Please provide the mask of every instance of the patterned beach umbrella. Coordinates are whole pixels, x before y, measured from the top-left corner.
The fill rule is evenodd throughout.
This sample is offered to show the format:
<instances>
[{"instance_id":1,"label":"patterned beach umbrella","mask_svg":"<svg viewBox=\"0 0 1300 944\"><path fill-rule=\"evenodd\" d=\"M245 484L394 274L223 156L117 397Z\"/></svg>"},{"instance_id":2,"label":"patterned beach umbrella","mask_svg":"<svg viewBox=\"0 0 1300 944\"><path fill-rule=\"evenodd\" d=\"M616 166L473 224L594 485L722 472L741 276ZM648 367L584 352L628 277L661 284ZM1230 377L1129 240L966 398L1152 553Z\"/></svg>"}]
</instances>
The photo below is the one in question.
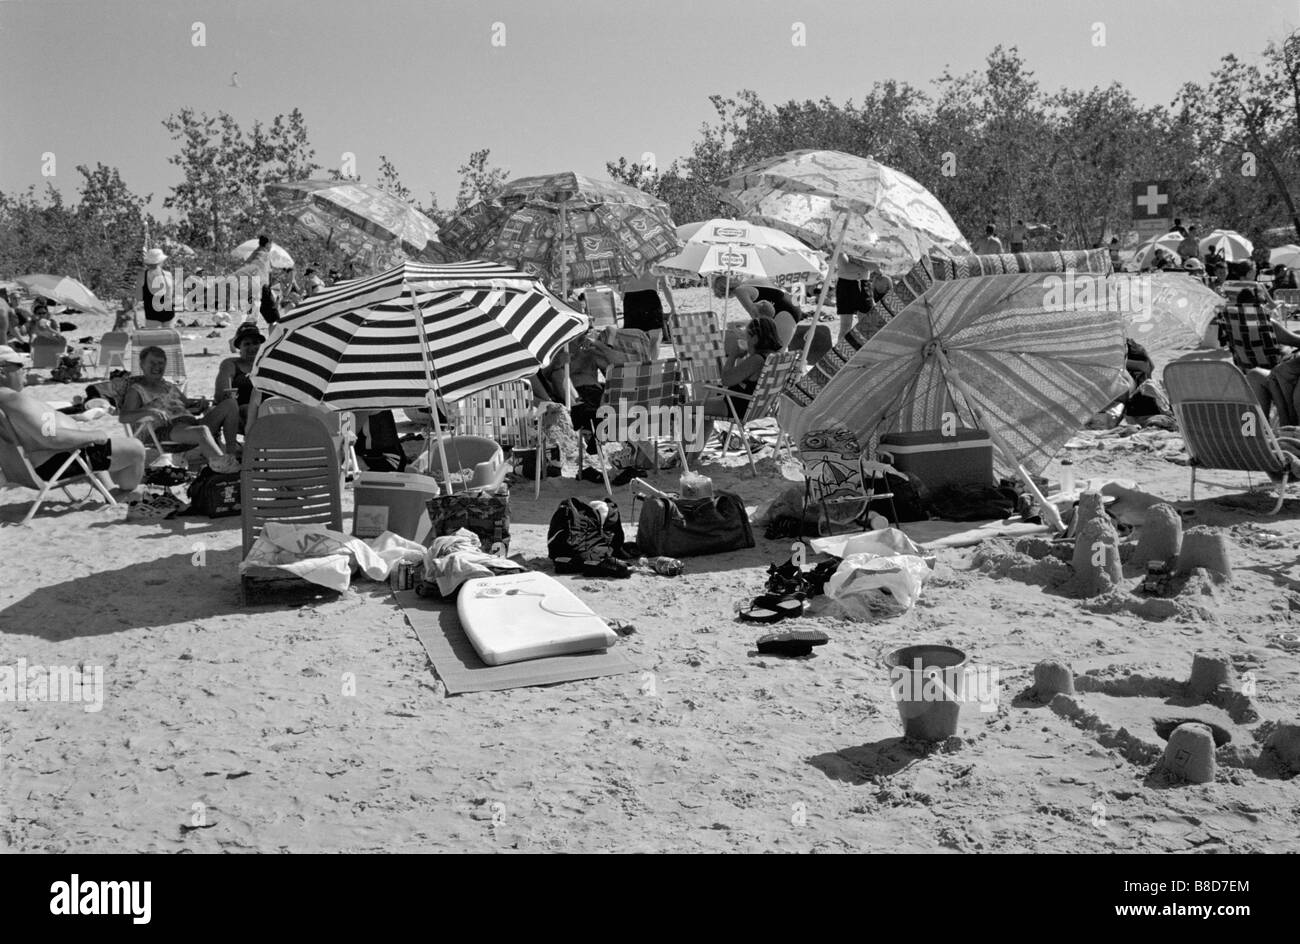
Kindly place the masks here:
<instances>
[{"instance_id":1,"label":"patterned beach umbrella","mask_svg":"<svg viewBox=\"0 0 1300 944\"><path fill-rule=\"evenodd\" d=\"M259 352L252 375L253 384L264 392L337 410L419 407L427 406L432 386L444 400L452 401L489 386L529 376L549 362L559 348L588 329L587 317L570 309L530 275L495 263L473 261L443 265L406 263L377 275L331 286L285 314Z\"/></svg>"},{"instance_id":2,"label":"patterned beach umbrella","mask_svg":"<svg viewBox=\"0 0 1300 944\"><path fill-rule=\"evenodd\" d=\"M1093 275L1033 273L979 277L935 284L869 340L799 416L801 429L792 431L796 438L808 430L844 427L865 443L884 432L940 430L951 425L987 430L1000 449L1002 467L1038 473L1087 420L1127 388L1122 376L1125 359L1124 320L1120 313L1106 310L1105 278ZM1092 283L1092 303L1080 306L1083 283Z\"/></svg>"},{"instance_id":3,"label":"patterned beach umbrella","mask_svg":"<svg viewBox=\"0 0 1300 944\"><path fill-rule=\"evenodd\" d=\"M267 184L264 191L272 203L291 218L304 233L326 241L327 248L337 248L367 265L392 264L405 258L432 263L447 262L451 257L438 240L438 228L434 221L413 206L377 188L351 181L333 180L305 180Z\"/></svg>"},{"instance_id":4,"label":"patterned beach umbrella","mask_svg":"<svg viewBox=\"0 0 1300 944\"><path fill-rule=\"evenodd\" d=\"M679 226L675 232L683 244L681 251L658 262L654 269L664 274L691 277L728 273L735 275L764 277L779 285L795 285L818 281L826 275L827 267L821 255L794 237L777 229L739 220L713 219Z\"/></svg>"},{"instance_id":5,"label":"patterned beach umbrella","mask_svg":"<svg viewBox=\"0 0 1300 944\"><path fill-rule=\"evenodd\" d=\"M1198 346L1223 303L1223 297L1199 280L1179 272L1139 274L1115 274L1104 281L1108 307L1120 309L1124 316L1127 336L1141 345L1151 354L1162 360Z\"/></svg>"},{"instance_id":6,"label":"patterned beach umbrella","mask_svg":"<svg viewBox=\"0 0 1300 944\"><path fill-rule=\"evenodd\" d=\"M73 278L46 274L34 274L17 277L16 281L31 295L46 298L58 304L84 312L103 314L109 313L106 306L83 284Z\"/></svg>"},{"instance_id":7,"label":"patterned beach umbrella","mask_svg":"<svg viewBox=\"0 0 1300 944\"><path fill-rule=\"evenodd\" d=\"M785 231L820 251L833 252L843 228L842 252L877 266L889 276L906 273L918 260L934 251L945 253L970 253L970 248L945 208L932 194L909 176L871 159L836 151L801 149L745 167L721 184L722 196L747 219Z\"/></svg>"},{"instance_id":8,"label":"patterned beach umbrella","mask_svg":"<svg viewBox=\"0 0 1300 944\"><path fill-rule=\"evenodd\" d=\"M575 285L617 282L628 276L645 274L653 263L679 250L679 242L666 204L630 186L568 172L511 180L490 201L480 201L455 216L442 231L443 244L464 256L490 259L519 268L548 281L552 288L563 291Z\"/></svg>"}]
</instances>

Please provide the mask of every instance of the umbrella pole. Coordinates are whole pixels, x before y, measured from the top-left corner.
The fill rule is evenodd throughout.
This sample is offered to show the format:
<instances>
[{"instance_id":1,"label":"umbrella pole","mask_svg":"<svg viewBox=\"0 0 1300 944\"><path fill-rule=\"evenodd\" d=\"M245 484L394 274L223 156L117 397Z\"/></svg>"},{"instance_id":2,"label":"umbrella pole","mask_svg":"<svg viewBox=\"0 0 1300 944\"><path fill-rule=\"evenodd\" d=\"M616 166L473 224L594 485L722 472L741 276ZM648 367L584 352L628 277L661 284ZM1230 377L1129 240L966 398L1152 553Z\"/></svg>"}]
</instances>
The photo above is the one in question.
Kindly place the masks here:
<instances>
[{"instance_id":1,"label":"umbrella pole","mask_svg":"<svg viewBox=\"0 0 1300 944\"><path fill-rule=\"evenodd\" d=\"M561 297L566 303L569 289L565 245L565 241L567 237L567 219L565 207L561 202L558 211L559 230L556 251L559 256L559 262L561 281Z\"/></svg>"},{"instance_id":2,"label":"umbrella pole","mask_svg":"<svg viewBox=\"0 0 1300 944\"><path fill-rule=\"evenodd\" d=\"M448 495L454 494L441 428L438 417L436 382L432 370L432 357L428 342L423 313L408 282L403 284L411 299L412 308L415 313L421 342L423 364L428 388L426 395L426 402L430 410L433 429L443 473L443 481ZM430 463L432 458L432 449L426 446L426 454Z\"/></svg>"},{"instance_id":3,"label":"umbrella pole","mask_svg":"<svg viewBox=\"0 0 1300 944\"><path fill-rule=\"evenodd\" d=\"M985 425L985 431L1006 461L1012 464L1023 482L1037 502L1043 519L1057 534L1065 533L1065 526L1054 504L1049 503L1018 458L998 433ZM973 392L967 385L957 369L951 365L941 345L935 345L935 352L945 379L958 388L965 398L973 415L980 420Z\"/></svg>"},{"instance_id":4,"label":"umbrella pole","mask_svg":"<svg viewBox=\"0 0 1300 944\"><path fill-rule=\"evenodd\" d=\"M808 329L805 336L802 354L802 361L806 366L816 329L828 294L831 283L835 276L838 266L838 261L850 220L850 215L846 211L843 215L841 225L828 266L827 273L822 285L811 324Z\"/></svg>"}]
</instances>

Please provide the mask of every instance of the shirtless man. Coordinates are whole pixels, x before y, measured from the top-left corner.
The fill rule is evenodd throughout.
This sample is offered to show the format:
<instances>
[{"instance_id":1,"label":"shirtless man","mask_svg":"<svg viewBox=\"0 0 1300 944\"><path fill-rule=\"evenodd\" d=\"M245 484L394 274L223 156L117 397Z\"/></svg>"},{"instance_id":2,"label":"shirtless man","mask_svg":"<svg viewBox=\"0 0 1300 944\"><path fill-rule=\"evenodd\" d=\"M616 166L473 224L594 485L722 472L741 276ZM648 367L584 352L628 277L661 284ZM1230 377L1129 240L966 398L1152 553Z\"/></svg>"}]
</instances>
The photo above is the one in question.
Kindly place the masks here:
<instances>
[{"instance_id":1,"label":"shirtless man","mask_svg":"<svg viewBox=\"0 0 1300 944\"><path fill-rule=\"evenodd\" d=\"M93 471L107 473L113 484L124 492L135 492L144 477L146 455L143 444L136 440L87 426L72 417L53 410L48 404L25 391L27 370L31 359L7 346L0 345L0 408L11 424L38 475L46 481L57 472L72 450L81 449ZM81 469L74 465L68 474Z\"/></svg>"}]
</instances>

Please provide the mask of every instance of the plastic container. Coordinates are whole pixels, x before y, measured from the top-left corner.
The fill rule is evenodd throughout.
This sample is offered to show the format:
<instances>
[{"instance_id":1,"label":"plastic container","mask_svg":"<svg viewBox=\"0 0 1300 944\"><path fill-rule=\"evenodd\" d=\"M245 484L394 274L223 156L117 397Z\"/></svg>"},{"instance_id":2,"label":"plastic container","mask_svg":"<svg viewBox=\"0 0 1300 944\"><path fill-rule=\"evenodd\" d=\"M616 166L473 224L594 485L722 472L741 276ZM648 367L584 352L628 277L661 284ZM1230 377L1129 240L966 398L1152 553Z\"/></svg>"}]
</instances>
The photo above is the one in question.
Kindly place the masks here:
<instances>
[{"instance_id":1,"label":"plastic container","mask_svg":"<svg viewBox=\"0 0 1300 944\"><path fill-rule=\"evenodd\" d=\"M1073 492L1075 488L1075 471L1073 462L1067 459L1061 461L1061 479L1060 490L1062 494L1067 494Z\"/></svg>"},{"instance_id":2,"label":"plastic container","mask_svg":"<svg viewBox=\"0 0 1300 944\"><path fill-rule=\"evenodd\" d=\"M961 703L965 696L965 672L967 657L963 651L949 646L924 644L900 648L888 654L885 661L890 670L891 690L898 707L906 737L930 741L944 740L956 734Z\"/></svg>"}]
</instances>

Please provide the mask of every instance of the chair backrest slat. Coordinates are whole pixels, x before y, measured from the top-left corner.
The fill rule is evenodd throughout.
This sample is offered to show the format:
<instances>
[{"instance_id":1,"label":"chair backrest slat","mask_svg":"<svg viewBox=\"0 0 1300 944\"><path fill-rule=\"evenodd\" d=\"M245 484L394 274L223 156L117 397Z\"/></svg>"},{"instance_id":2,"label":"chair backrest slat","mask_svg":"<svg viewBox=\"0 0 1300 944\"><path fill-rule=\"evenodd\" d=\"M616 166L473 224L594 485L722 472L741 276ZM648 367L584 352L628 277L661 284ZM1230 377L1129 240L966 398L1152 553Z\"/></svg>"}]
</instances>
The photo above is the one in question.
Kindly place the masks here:
<instances>
[{"instance_id":1,"label":"chair backrest slat","mask_svg":"<svg viewBox=\"0 0 1300 944\"><path fill-rule=\"evenodd\" d=\"M335 443L326 427L316 417L295 413L273 413L258 419L246 438L241 474L241 491L243 534L243 552L246 556L266 521L284 521L296 524L321 524L340 533L343 529L341 499L341 466Z\"/></svg>"},{"instance_id":2,"label":"chair backrest slat","mask_svg":"<svg viewBox=\"0 0 1300 944\"><path fill-rule=\"evenodd\" d=\"M1281 448L1258 401L1241 371L1231 364L1220 361L1191 360L1173 362L1166 366L1163 376L1167 392L1192 463L1197 467L1241 471L1279 472L1289 468L1290 458Z\"/></svg>"}]
</instances>

